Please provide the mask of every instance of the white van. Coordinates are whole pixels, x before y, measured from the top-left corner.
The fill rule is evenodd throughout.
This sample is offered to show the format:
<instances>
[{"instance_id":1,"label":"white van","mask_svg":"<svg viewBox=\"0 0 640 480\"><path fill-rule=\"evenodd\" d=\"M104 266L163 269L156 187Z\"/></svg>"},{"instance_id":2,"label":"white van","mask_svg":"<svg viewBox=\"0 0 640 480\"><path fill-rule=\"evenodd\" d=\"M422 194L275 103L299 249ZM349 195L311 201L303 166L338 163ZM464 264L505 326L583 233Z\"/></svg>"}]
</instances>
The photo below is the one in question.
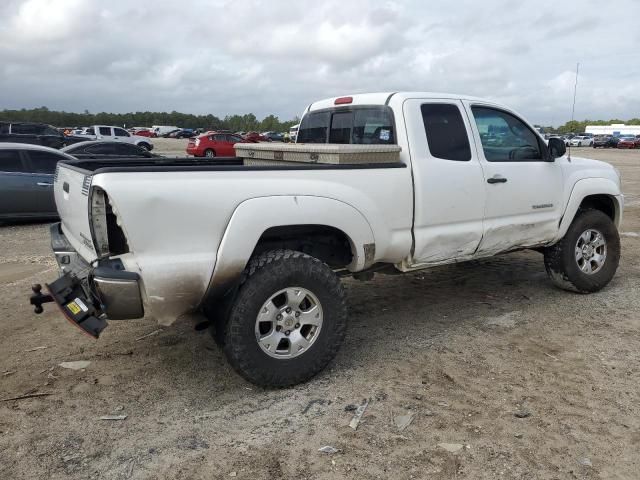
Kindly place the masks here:
<instances>
[{"instance_id":1,"label":"white van","mask_svg":"<svg viewBox=\"0 0 640 480\"><path fill-rule=\"evenodd\" d=\"M152 131L159 137L170 132L177 130L179 130L179 127L175 126L169 126L156 125L152 126Z\"/></svg>"},{"instance_id":2,"label":"white van","mask_svg":"<svg viewBox=\"0 0 640 480\"><path fill-rule=\"evenodd\" d=\"M289 132L289 137L291 142L294 143L296 142L298 131L300 124L298 124L290 127Z\"/></svg>"}]
</instances>

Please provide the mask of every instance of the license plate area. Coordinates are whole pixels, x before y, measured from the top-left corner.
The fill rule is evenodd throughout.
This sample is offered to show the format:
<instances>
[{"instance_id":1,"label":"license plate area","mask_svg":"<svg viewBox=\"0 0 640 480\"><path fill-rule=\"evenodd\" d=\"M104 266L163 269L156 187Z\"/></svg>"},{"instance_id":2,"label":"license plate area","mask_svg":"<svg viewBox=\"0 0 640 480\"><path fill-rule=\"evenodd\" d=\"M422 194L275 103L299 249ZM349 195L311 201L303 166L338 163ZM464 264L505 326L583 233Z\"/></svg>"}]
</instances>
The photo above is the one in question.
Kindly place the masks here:
<instances>
[{"instance_id":1,"label":"license plate area","mask_svg":"<svg viewBox=\"0 0 640 480\"><path fill-rule=\"evenodd\" d=\"M102 312L95 308L92 300L86 294L81 282L78 278L68 274L65 274L57 280L50 284L46 285L50 294L67 320L87 334L94 338L98 338L100 334L107 326L107 321L101 318Z\"/></svg>"}]
</instances>

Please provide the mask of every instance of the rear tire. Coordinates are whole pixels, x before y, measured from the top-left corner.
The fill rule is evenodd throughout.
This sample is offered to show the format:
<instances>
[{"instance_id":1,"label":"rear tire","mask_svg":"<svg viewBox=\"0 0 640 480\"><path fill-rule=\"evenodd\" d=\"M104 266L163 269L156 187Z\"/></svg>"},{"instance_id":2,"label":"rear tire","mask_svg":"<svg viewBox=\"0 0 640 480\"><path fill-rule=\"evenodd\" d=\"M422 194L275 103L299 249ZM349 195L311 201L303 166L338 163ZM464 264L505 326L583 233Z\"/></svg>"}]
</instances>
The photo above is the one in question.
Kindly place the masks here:
<instances>
[{"instance_id":1,"label":"rear tire","mask_svg":"<svg viewBox=\"0 0 640 480\"><path fill-rule=\"evenodd\" d=\"M230 309L224 335L224 351L232 367L243 377L254 384L266 387L286 387L306 381L322 370L336 355L345 337L347 314L345 291L337 275L323 262L301 252L289 250L274 250L263 253L251 261L244 273L244 280Z\"/></svg>"},{"instance_id":2,"label":"rear tire","mask_svg":"<svg viewBox=\"0 0 640 480\"><path fill-rule=\"evenodd\" d=\"M204 153L204 156L210 158L215 157L216 155L214 150L210 149L206 149Z\"/></svg>"},{"instance_id":3,"label":"rear tire","mask_svg":"<svg viewBox=\"0 0 640 480\"><path fill-rule=\"evenodd\" d=\"M550 279L559 288L580 293L592 293L600 290L608 284L616 273L620 257L620 242L619 235L614 223L606 214L599 210L587 209L578 212L565 235L558 243L544 250L544 256L545 268Z\"/></svg>"}]
</instances>

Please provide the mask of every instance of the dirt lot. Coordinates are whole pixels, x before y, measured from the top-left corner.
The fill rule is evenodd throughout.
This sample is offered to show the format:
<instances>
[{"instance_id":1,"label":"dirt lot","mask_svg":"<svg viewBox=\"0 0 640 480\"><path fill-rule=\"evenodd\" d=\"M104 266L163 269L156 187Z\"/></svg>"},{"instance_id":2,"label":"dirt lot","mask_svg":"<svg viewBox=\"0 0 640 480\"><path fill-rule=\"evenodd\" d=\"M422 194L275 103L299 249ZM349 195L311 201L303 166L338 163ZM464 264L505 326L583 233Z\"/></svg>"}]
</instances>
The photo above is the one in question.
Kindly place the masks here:
<instances>
[{"instance_id":1,"label":"dirt lot","mask_svg":"<svg viewBox=\"0 0 640 480\"><path fill-rule=\"evenodd\" d=\"M97 342L71 328L50 304L43 315L35 316L26 301L30 283L57 278L44 224L0 227L0 289L2 293L0 325L0 400L34 391L51 395L0 403L0 479L67 478L224 479L333 478L384 479L605 478L638 479L640 472L640 151L585 151L585 155L610 160L623 172L627 204L622 232L623 256L618 274L606 290L586 297L557 290L547 281L540 253L525 252L398 277L380 276L369 282L348 281L350 328L345 345L329 369L307 384L284 390L268 391L251 386L233 372L207 332L194 331L194 321L184 321L143 338L159 329L152 321L113 322ZM348 427L353 414L344 409L367 398L370 402L357 432ZM61 369L60 362L90 360L86 370ZM394 415L414 415L412 423L401 432L394 423ZM437 446L442 443L463 445L455 454ZM127 415L126 420L100 421L102 415ZM341 450L332 455L317 451L327 444Z\"/></svg>"}]
</instances>

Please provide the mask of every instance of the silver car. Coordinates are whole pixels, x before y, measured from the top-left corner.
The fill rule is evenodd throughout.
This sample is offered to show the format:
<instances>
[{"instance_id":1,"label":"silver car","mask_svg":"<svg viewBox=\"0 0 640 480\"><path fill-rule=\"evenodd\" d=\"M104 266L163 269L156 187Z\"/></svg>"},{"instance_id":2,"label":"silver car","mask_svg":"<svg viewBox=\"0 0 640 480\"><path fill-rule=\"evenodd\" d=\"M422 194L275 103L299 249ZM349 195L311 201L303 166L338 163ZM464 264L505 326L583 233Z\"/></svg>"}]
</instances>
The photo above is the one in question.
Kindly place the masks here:
<instances>
[{"instance_id":1,"label":"silver car","mask_svg":"<svg viewBox=\"0 0 640 480\"><path fill-rule=\"evenodd\" d=\"M53 178L58 160L75 160L75 157L51 148L37 145L17 143L0 143L0 220L37 219L55 218L58 216L53 193Z\"/></svg>"}]
</instances>

